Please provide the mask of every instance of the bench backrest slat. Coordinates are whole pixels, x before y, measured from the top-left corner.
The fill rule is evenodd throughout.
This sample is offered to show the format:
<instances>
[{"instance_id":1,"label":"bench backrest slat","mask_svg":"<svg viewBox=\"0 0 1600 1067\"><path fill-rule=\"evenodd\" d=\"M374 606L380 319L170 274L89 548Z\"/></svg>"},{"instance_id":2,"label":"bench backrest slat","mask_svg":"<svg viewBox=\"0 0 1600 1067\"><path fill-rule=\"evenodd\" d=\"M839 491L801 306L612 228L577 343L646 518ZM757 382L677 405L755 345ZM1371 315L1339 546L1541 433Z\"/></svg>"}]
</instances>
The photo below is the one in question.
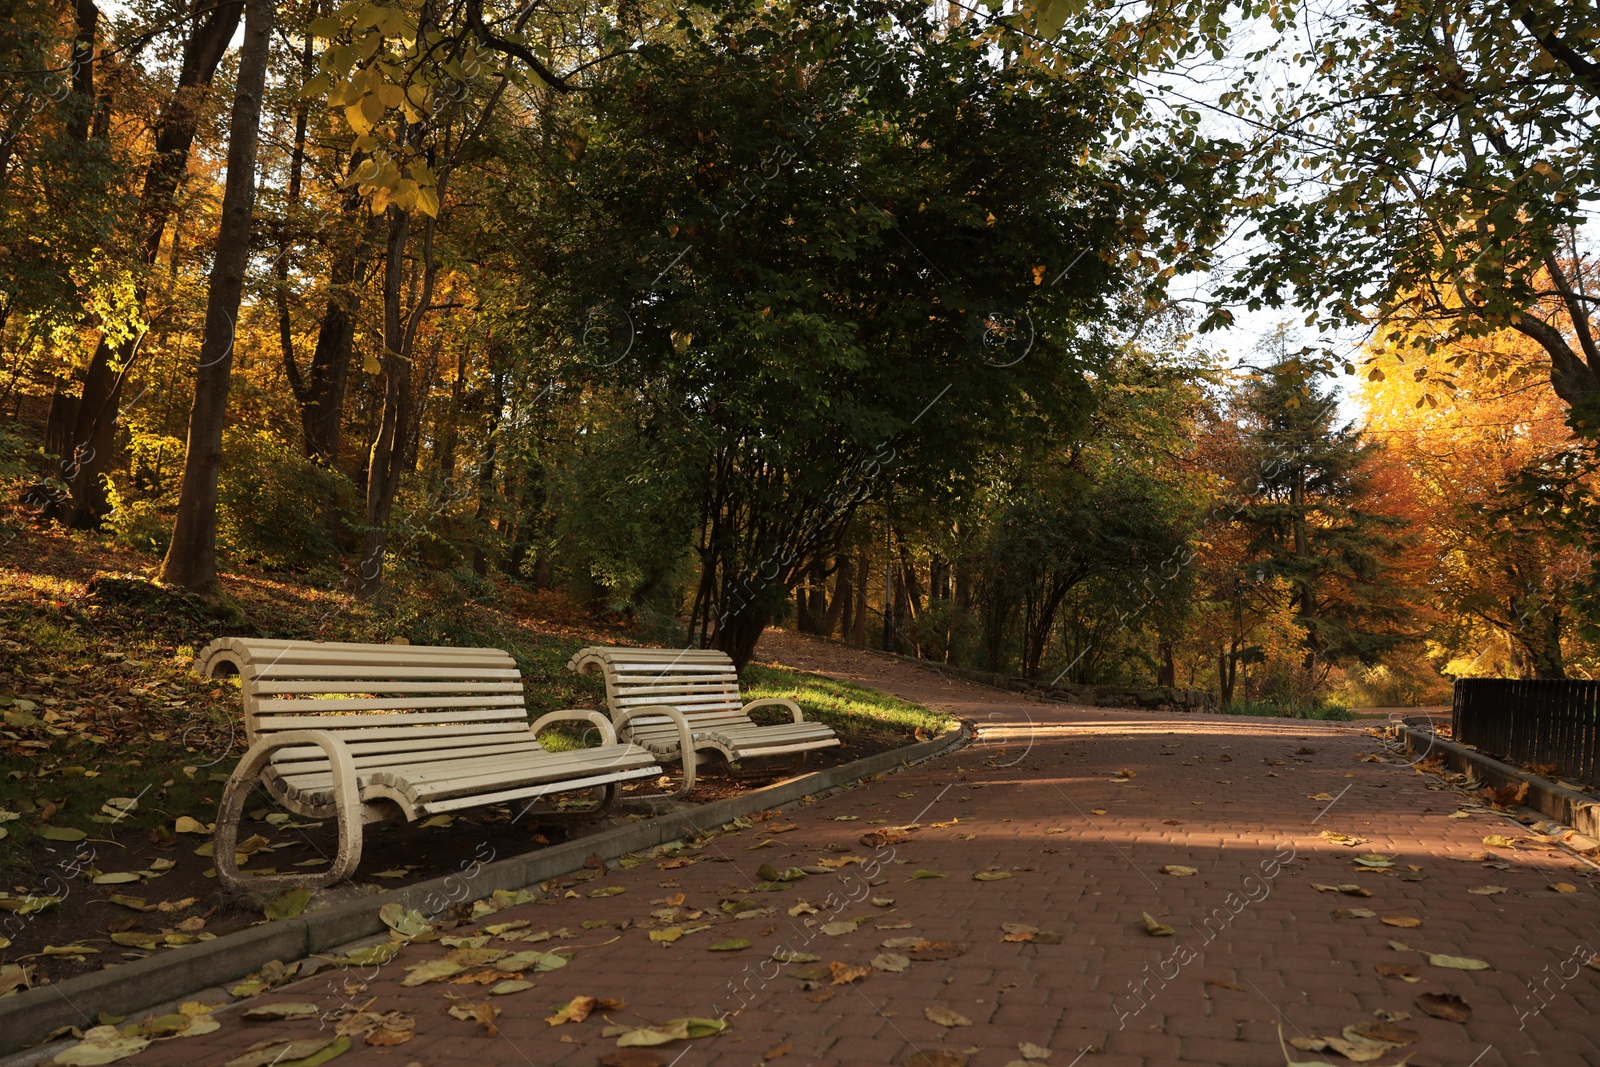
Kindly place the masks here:
<instances>
[{"instance_id":1,"label":"bench backrest slat","mask_svg":"<svg viewBox=\"0 0 1600 1067\"><path fill-rule=\"evenodd\" d=\"M593 646L579 651L568 665L578 673L599 672L604 676L607 706L613 718L627 710L665 704L680 710L689 721L692 728L749 721L744 712L737 671L728 655L716 650L690 649L642 649ZM645 715L631 721L633 727L668 721L663 717Z\"/></svg>"},{"instance_id":2,"label":"bench backrest slat","mask_svg":"<svg viewBox=\"0 0 1600 1067\"><path fill-rule=\"evenodd\" d=\"M222 638L210 643L196 658L195 670L211 678L230 671L240 676L247 734L251 744L261 735L287 730L315 729L339 732L353 741L384 741L386 751L427 751L445 738L484 736L487 743L526 728L527 716L520 673L512 657L501 650Z\"/></svg>"}]
</instances>

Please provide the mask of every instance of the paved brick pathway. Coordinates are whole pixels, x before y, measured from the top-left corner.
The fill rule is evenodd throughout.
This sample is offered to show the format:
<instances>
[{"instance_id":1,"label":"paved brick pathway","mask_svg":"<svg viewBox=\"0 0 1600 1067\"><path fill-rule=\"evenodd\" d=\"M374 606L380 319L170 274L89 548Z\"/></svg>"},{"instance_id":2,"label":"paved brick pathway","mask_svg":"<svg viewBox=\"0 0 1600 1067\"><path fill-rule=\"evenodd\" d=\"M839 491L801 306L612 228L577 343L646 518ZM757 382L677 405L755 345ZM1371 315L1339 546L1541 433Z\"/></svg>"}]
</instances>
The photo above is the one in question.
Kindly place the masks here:
<instances>
[{"instance_id":1,"label":"paved brick pathway","mask_svg":"<svg viewBox=\"0 0 1600 1067\"><path fill-rule=\"evenodd\" d=\"M980 741L958 752L624 868L450 931L462 937L489 924L528 922L512 934L552 931L549 941L490 941L512 951L570 949L571 962L507 996L449 981L402 987L407 967L445 955L443 944L413 944L381 968L332 968L244 1003L314 1002L324 1017L248 1024L230 1007L212 1034L157 1043L133 1064L220 1064L264 1040L328 1036L342 1007L412 1014L417 1036L391 1048L356 1042L337 1064L633 1064L958 1064L998 1067L1024 1058L1023 1044L1052 1067L1187 1064L1282 1067L1279 1037L1339 1036L1348 1025L1401 1027L1420 1039L1372 1062L1423 1065L1600 1064L1600 971L1581 966L1600 944L1591 869L1498 814L1451 817L1469 799L1404 763L1361 760L1382 750L1365 725L1130 713L1047 705L946 679L884 658L775 633L762 646L762 657L859 680L957 713L981 725ZM623 1057L604 1029L726 1014L726 1032ZM551 1027L544 1018L579 994L626 1001L582 1021ZM1427 1016L1414 1002L1422 994L1454 994L1472 1013L1465 1023ZM498 1007L497 1031L446 1014L450 1005ZM786 884L762 882L760 867L824 870ZM1427 954L1482 959L1487 970L1435 967ZM1339 1053L1290 1050L1295 1062L1349 1064ZM1372 852L1394 857L1392 868L1362 869L1352 859ZM819 957L817 962L778 964L769 957L779 948ZM1358 885L1369 897L1317 890L1315 885ZM1520 839L1512 849L1484 847L1490 833ZM1145 913L1176 933L1157 937L1146 930ZM880 967L851 982L832 983L875 960ZM1366 839L1355 848L1327 839L1324 832ZM1382 917L1414 917L1421 925L1385 926ZM691 930L670 943L650 938L674 928ZM709 951L739 937L749 949Z\"/></svg>"}]
</instances>

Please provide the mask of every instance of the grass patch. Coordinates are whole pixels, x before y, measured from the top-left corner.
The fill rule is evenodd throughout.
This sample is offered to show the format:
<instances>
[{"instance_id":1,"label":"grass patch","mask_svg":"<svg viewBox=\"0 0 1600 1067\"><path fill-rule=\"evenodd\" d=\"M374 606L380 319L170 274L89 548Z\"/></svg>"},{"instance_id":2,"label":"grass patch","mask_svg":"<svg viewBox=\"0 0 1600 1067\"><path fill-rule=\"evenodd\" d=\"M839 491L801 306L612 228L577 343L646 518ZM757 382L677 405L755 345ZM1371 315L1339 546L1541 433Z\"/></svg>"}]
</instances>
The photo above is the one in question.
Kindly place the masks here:
<instances>
[{"instance_id":1,"label":"grass patch","mask_svg":"<svg viewBox=\"0 0 1600 1067\"><path fill-rule=\"evenodd\" d=\"M842 734L885 734L901 736L910 741L920 729L925 736L932 737L956 727L959 722L955 718L882 692L852 683L787 669L749 665L742 672L742 693L746 701L767 698L790 698L800 705L808 718L824 722ZM766 721L789 721L767 717L773 709L763 709L755 714Z\"/></svg>"},{"instance_id":2,"label":"grass patch","mask_svg":"<svg viewBox=\"0 0 1600 1067\"><path fill-rule=\"evenodd\" d=\"M1282 704L1272 701L1255 700L1234 702L1220 708L1222 714L1262 717L1275 717L1331 721L1353 721L1356 717L1350 709L1335 701L1320 700L1313 704Z\"/></svg>"}]
</instances>

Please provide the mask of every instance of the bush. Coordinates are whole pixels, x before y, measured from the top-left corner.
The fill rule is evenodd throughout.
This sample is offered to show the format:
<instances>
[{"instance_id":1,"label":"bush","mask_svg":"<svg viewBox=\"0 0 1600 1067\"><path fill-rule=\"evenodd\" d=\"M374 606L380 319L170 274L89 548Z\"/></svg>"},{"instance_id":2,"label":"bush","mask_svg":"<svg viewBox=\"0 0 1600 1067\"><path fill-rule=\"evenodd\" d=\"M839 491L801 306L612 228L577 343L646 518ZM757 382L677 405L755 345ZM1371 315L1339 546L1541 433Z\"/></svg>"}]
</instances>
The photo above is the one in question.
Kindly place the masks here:
<instances>
[{"instance_id":1,"label":"bush","mask_svg":"<svg viewBox=\"0 0 1600 1067\"><path fill-rule=\"evenodd\" d=\"M114 542L123 547L160 556L164 555L170 543L174 515L171 503L159 498L128 501L121 500L113 485L111 493L112 511L105 521L105 525Z\"/></svg>"},{"instance_id":2,"label":"bush","mask_svg":"<svg viewBox=\"0 0 1600 1067\"><path fill-rule=\"evenodd\" d=\"M1355 718L1349 708L1339 701L1328 698L1319 698L1311 702L1281 701L1270 699L1238 700L1224 706L1221 710L1225 714L1265 717L1278 717L1320 720L1351 721Z\"/></svg>"},{"instance_id":3,"label":"bush","mask_svg":"<svg viewBox=\"0 0 1600 1067\"><path fill-rule=\"evenodd\" d=\"M319 465L270 431L229 430L223 437L224 464L219 484L218 531L220 544L239 558L274 569L305 569L326 562L338 552L328 530L327 515L331 508L337 521L346 521L354 503L354 488L342 474Z\"/></svg>"}]
</instances>

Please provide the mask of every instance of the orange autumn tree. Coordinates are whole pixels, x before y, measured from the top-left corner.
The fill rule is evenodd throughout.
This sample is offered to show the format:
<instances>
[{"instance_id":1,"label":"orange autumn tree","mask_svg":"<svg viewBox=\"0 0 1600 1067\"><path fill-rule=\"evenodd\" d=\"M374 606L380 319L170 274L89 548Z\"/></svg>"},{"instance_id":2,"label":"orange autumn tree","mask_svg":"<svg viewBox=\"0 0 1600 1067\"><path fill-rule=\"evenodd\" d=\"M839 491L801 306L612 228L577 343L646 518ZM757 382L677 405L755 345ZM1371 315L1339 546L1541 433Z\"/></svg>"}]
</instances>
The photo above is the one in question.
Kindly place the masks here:
<instances>
[{"instance_id":1,"label":"orange autumn tree","mask_svg":"<svg viewBox=\"0 0 1600 1067\"><path fill-rule=\"evenodd\" d=\"M1571 596L1588 567L1580 551L1564 543L1556 529L1540 522L1508 486L1523 471L1574 445L1566 424L1567 406L1538 369L1541 353L1535 342L1510 330L1440 348L1423 362L1385 345L1372 350L1374 373L1359 390L1369 432L1388 442L1391 454L1402 460L1418 501L1425 542L1434 549L1430 582L1443 617L1433 634L1435 654L1446 674L1560 678L1589 654L1577 637ZM1442 390L1438 381L1448 378L1454 389Z\"/></svg>"}]
</instances>

